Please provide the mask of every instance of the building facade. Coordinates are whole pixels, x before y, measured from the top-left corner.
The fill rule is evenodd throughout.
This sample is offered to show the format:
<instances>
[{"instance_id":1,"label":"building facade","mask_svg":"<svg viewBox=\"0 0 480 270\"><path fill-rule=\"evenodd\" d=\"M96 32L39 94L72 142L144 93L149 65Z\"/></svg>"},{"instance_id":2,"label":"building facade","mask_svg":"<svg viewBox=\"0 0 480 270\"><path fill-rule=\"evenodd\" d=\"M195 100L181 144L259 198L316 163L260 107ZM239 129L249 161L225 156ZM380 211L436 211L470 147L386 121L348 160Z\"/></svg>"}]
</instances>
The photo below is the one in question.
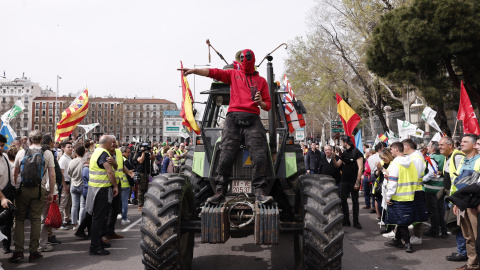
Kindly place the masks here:
<instances>
[{"instance_id":1,"label":"building facade","mask_svg":"<svg viewBox=\"0 0 480 270\"><path fill-rule=\"evenodd\" d=\"M87 137L96 140L103 134L110 134L115 136L117 140L130 142L135 138L140 141L162 141L163 110L176 110L177 107L175 103L164 99L134 99L112 98L105 98L89 97L89 110L87 114L80 124L85 124L100 123ZM38 97L33 100L31 115L31 125L32 129L37 129L43 132L55 133L55 125L60 121L62 112L74 101L74 97ZM70 137L75 138L84 134L83 128L77 127Z\"/></svg>"},{"instance_id":2,"label":"building facade","mask_svg":"<svg viewBox=\"0 0 480 270\"><path fill-rule=\"evenodd\" d=\"M129 142L134 138L140 141L144 141L159 142L164 140L162 132L163 132L163 111L168 110L177 110L177 107L175 103L164 99L125 99L123 106L124 118L123 116L124 135L121 140Z\"/></svg>"},{"instance_id":3,"label":"building facade","mask_svg":"<svg viewBox=\"0 0 480 270\"><path fill-rule=\"evenodd\" d=\"M0 115L2 115L13 107L17 100L19 100L24 104L25 108L21 113L10 122L11 126L17 134L17 136L27 136L29 131L33 128L30 116L32 109L32 100L38 97L46 97L55 95L54 91L44 90L37 83L33 83L30 79L23 77L10 81L6 80L0 81Z\"/></svg>"}]
</instances>

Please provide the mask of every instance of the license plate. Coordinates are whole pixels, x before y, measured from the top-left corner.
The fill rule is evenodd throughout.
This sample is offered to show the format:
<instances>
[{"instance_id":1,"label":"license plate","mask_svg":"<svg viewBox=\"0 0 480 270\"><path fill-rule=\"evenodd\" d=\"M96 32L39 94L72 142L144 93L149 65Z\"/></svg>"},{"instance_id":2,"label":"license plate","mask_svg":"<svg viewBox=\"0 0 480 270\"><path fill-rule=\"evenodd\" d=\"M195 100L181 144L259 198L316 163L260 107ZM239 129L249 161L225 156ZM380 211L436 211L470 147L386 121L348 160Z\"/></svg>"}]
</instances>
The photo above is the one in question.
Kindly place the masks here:
<instances>
[{"instance_id":1,"label":"license plate","mask_svg":"<svg viewBox=\"0 0 480 270\"><path fill-rule=\"evenodd\" d=\"M232 193L252 193L252 191L251 180L233 180L232 183Z\"/></svg>"}]
</instances>

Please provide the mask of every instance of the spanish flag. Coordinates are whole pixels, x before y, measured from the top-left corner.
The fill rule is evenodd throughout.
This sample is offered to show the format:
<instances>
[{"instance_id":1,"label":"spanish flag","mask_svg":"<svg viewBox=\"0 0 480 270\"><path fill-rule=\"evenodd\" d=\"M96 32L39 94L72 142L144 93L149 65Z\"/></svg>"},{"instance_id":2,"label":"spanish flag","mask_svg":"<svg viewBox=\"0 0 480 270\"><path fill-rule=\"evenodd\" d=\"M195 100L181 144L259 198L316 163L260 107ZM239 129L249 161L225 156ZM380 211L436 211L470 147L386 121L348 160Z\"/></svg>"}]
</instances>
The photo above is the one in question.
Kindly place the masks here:
<instances>
[{"instance_id":1,"label":"spanish flag","mask_svg":"<svg viewBox=\"0 0 480 270\"><path fill-rule=\"evenodd\" d=\"M345 132L345 134L351 137L354 129L358 123L361 119L351 107L337 94L336 93L337 107L337 111L341 118Z\"/></svg>"},{"instance_id":2,"label":"spanish flag","mask_svg":"<svg viewBox=\"0 0 480 270\"><path fill-rule=\"evenodd\" d=\"M182 93L182 107L180 115L183 119L182 124L190 131L194 130L197 135L200 135L200 129L197 124L193 112L193 99L191 91L187 80L185 75L183 71L181 71ZM183 70L183 64L181 61L181 67Z\"/></svg>"},{"instance_id":3,"label":"spanish flag","mask_svg":"<svg viewBox=\"0 0 480 270\"><path fill-rule=\"evenodd\" d=\"M57 128L55 136L55 141L60 141L68 137L82 120L88 112L89 103L88 92L87 87L72 103L63 113L62 111L62 116L61 120L57 124Z\"/></svg>"},{"instance_id":4,"label":"spanish flag","mask_svg":"<svg viewBox=\"0 0 480 270\"><path fill-rule=\"evenodd\" d=\"M388 137L384 134L380 134L379 137L380 141L385 142L389 141L388 140Z\"/></svg>"}]
</instances>

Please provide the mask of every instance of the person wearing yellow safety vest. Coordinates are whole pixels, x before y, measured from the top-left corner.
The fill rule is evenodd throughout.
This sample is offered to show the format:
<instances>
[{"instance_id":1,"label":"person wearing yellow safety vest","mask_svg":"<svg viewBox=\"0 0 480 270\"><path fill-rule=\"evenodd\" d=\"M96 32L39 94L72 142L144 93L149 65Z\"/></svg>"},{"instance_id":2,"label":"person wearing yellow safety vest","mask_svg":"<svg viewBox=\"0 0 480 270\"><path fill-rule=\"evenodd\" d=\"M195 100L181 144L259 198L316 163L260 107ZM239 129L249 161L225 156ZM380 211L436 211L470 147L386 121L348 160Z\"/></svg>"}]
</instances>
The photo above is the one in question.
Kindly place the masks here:
<instances>
[{"instance_id":1,"label":"person wearing yellow safety vest","mask_svg":"<svg viewBox=\"0 0 480 270\"><path fill-rule=\"evenodd\" d=\"M121 224L126 225L130 223L127 217L128 213L128 200L130 196L130 192L131 188L134 184L133 178L128 174L124 173L121 182L122 210L121 209L122 219ZM123 157L123 163L125 168L130 171L134 172L134 166L130 162L131 149L125 146L121 148L121 150Z\"/></svg>"},{"instance_id":2,"label":"person wearing yellow safety vest","mask_svg":"<svg viewBox=\"0 0 480 270\"><path fill-rule=\"evenodd\" d=\"M119 193L119 196L114 197L112 201L108 216L107 223L107 230L104 235L109 239L120 239L124 238L124 237L115 233L115 226L118 214L121 213L121 193ZM129 171L124 167L123 160L123 156L121 150L117 148L118 143L112 135L112 146L109 152L115 160L115 162L113 166L115 170L115 177L118 185L120 185L123 178L124 173L131 174L132 177L134 173Z\"/></svg>"},{"instance_id":3,"label":"person wearing yellow safety vest","mask_svg":"<svg viewBox=\"0 0 480 270\"><path fill-rule=\"evenodd\" d=\"M433 141L428 144L427 148L428 156L424 158L427 162L428 173L424 176L423 180L425 192L425 197L431 222L431 226L429 230L423 233L424 236L446 238L448 237L446 223L444 218L445 214L445 206L444 199L445 195L443 189L443 176L440 174L443 169L443 159L440 159L439 151L438 142ZM439 227L441 232L441 236L439 236ZM437 162L439 159L441 163Z\"/></svg>"},{"instance_id":4,"label":"person wearing yellow safety vest","mask_svg":"<svg viewBox=\"0 0 480 270\"><path fill-rule=\"evenodd\" d=\"M449 137L442 137L439 141L439 146L440 154L444 156L445 160L443 170L444 182L443 182L445 191L444 192L445 196L449 194L452 187L452 183L455 179L457 177L456 172L459 166L465 155L464 153L460 151L455 148L453 139ZM447 207L446 211L445 218L447 225L449 229L455 228L455 234L457 245L457 252L454 252L450 255L446 256L446 259L450 261L466 261L468 260L466 248L466 242L461 230L459 226L457 226L457 221L456 217L453 213L453 207Z\"/></svg>"},{"instance_id":5,"label":"person wearing yellow safety vest","mask_svg":"<svg viewBox=\"0 0 480 270\"><path fill-rule=\"evenodd\" d=\"M475 245L477 234L477 211L473 208L468 208L464 211L461 212L455 204L453 207L454 214L460 219L460 224L462 231L462 233L466 241L466 247L468 260L466 265L455 269L479 269L479 262L475 247ZM452 192L459 190L466 186L466 184L456 184L460 179L472 175L474 171L480 172L480 156L475 148L475 145L477 140L477 136L473 134L465 134L461 141L461 149L466 155L457 169L457 175L458 175L452 183Z\"/></svg>"},{"instance_id":6,"label":"person wearing yellow safety vest","mask_svg":"<svg viewBox=\"0 0 480 270\"><path fill-rule=\"evenodd\" d=\"M417 171L418 177L414 201L417 218L416 217L416 221L423 222L428 220L428 210L426 204L425 197L425 193L423 190L423 179L426 167L426 162L421 152L417 150L417 146L415 142L411 139L406 139L402 141L404 148L404 154L409 156ZM422 224L420 223L415 223L413 230L413 235L410 241L412 245L413 244L422 244L422 234L421 230Z\"/></svg>"},{"instance_id":7,"label":"person wearing yellow safety vest","mask_svg":"<svg viewBox=\"0 0 480 270\"><path fill-rule=\"evenodd\" d=\"M86 211L92 215L92 222L90 235L91 241L89 255L108 255L111 253L103 248L106 247L110 247L110 243L105 243L101 241L102 235L102 229L105 224L105 220L109 210L109 205L114 197L118 196L118 187L115 175L115 171L113 165L115 161L111 156L109 152L112 146L112 137L108 135L103 135L99 141L99 147L96 148L90 159L89 174L89 189L86 202Z\"/></svg>"},{"instance_id":8,"label":"person wearing yellow safety vest","mask_svg":"<svg viewBox=\"0 0 480 270\"><path fill-rule=\"evenodd\" d=\"M418 176L417 171L410 157L404 154L404 145L400 142L391 143L391 153L394 158L388 169L388 174L384 176L388 182L385 201L387 205L387 223L390 225L397 225L397 229L395 234L395 238L390 241L385 243L386 246L404 247L406 252L411 253L413 252L412 246L410 242L410 236L408 226L414 222L414 198L418 183ZM404 244L400 241L403 240Z\"/></svg>"}]
</instances>

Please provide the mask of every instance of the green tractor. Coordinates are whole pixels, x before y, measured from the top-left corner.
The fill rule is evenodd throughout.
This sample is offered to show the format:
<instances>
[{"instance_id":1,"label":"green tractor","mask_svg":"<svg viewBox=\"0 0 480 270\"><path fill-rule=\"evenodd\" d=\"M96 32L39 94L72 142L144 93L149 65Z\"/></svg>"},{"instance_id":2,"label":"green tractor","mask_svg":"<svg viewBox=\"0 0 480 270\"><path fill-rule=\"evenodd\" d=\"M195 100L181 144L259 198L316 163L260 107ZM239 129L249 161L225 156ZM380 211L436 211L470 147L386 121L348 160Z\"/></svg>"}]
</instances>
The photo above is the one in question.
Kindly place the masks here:
<instances>
[{"instance_id":1,"label":"green tractor","mask_svg":"<svg viewBox=\"0 0 480 270\"><path fill-rule=\"evenodd\" d=\"M268 195L273 196L275 202L266 204L256 202L251 183L252 166L247 149L243 145L238 152L231 176L232 180L225 201L217 205L206 204L206 199L214 194L214 182L220 151L220 144L222 133L222 125L230 99L230 85L214 81L210 89L201 93L209 95L201 124L201 134L189 148L185 163L178 174L165 174L156 176L150 184L142 211L141 236L142 261L146 269L190 269L192 265L195 233L200 235L202 243L218 244L225 243L230 237L235 238L253 235L255 244L262 245L279 245L279 233L291 233L294 238L295 269L340 269L343 252L343 237L341 204L334 179L329 176L305 174L305 166L302 150L299 145L294 144L294 138L289 134L285 112L285 102L282 98L284 93L273 81L272 57L267 55L267 79L273 108L268 113L268 119L261 120L268 125L269 157L269 170ZM300 101L294 101L297 112L307 113Z\"/></svg>"}]
</instances>

